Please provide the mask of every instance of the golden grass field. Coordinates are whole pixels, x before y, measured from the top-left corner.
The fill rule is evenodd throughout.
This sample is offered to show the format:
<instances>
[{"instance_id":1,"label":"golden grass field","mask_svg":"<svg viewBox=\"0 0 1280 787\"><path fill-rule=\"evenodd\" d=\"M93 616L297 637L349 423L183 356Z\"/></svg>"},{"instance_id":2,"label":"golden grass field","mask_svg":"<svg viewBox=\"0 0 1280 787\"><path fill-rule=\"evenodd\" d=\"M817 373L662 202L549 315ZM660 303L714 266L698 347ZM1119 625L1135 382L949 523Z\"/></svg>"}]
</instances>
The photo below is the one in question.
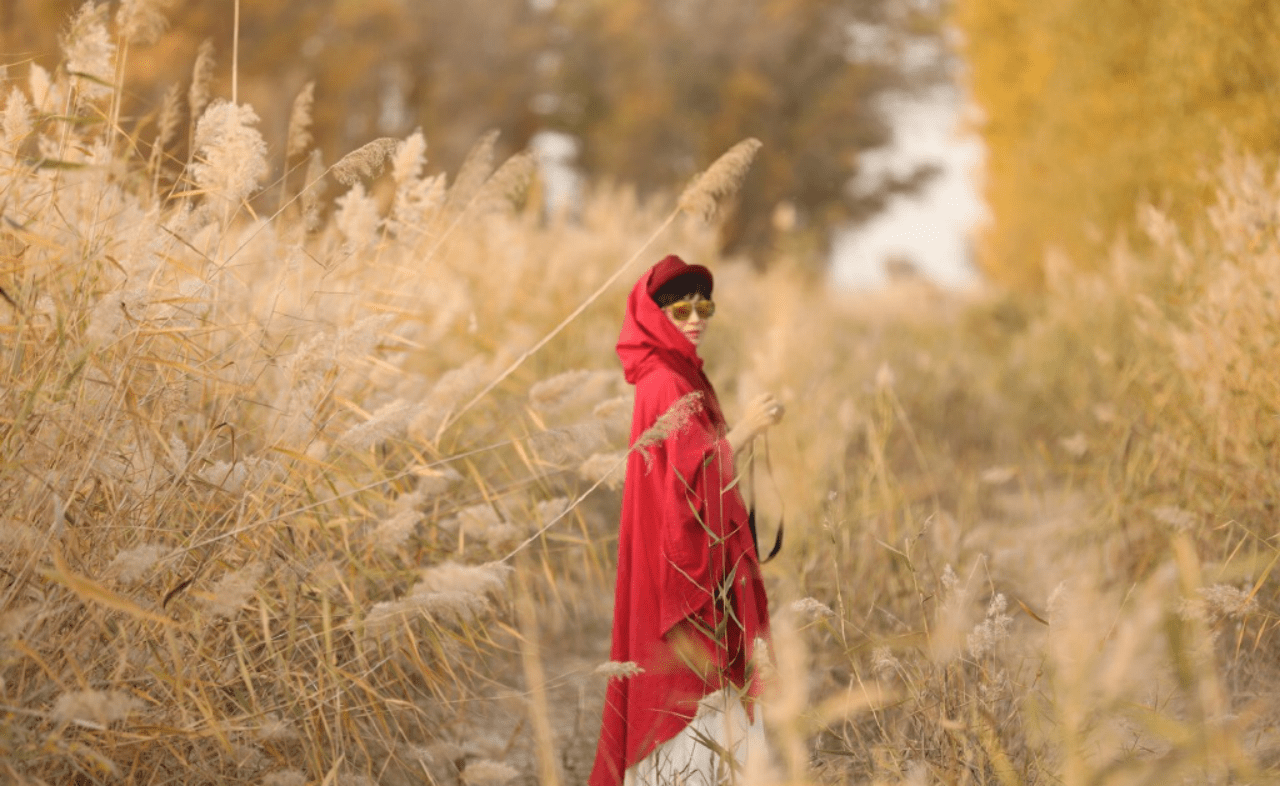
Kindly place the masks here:
<instances>
[{"instance_id":1,"label":"golden grass field","mask_svg":"<svg viewBox=\"0 0 1280 787\"><path fill-rule=\"evenodd\" d=\"M304 104L285 154L270 154L250 107L214 100L194 123L170 103L140 121L114 123L109 84L25 65L7 72L0 161L0 780L18 783L581 783L593 756L607 658L616 522L631 403L613 351L627 290L644 268L671 251L714 268L720 307L702 351L730 418L759 390L774 391L789 409L769 440L776 484L760 483L765 523L786 514L787 546L765 570L776 622L777 659L767 713L776 769L752 778L781 783L1081 783L1272 782L1280 775L1275 630L1280 414L1280 181L1259 163L1227 155L1214 177L1218 202L1193 226L1176 226L1153 208L1137 205L1147 237L1117 241L1100 273L1076 274L1069 260L1049 256L1044 292L944 291L912 279L863 295L828 291L785 244L763 272L743 259L720 259L706 214L731 193L753 150L736 147L680 196L641 201L625 187L592 186L575 216L544 212L531 158L495 162L486 137L458 172L425 177L425 139L377 140L328 167L306 148ZM179 133L193 139L190 162L165 153Z\"/></svg>"}]
</instances>

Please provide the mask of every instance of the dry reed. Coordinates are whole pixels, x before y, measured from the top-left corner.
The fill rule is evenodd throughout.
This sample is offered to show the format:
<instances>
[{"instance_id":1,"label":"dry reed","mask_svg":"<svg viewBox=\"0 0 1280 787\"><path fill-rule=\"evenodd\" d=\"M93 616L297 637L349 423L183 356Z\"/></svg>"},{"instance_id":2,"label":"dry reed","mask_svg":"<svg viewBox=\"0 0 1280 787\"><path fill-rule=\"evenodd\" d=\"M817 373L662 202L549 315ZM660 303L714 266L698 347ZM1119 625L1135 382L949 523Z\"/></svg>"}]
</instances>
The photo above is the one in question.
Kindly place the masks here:
<instances>
[{"instance_id":1,"label":"dry reed","mask_svg":"<svg viewBox=\"0 0 1280 787\"><path fill-rule=\"evenodd\" d=\"M730 416L758 390L775 390L789 411L771 438L776 483L756 490L764 519L786 502L788 547L766 570L777 626L767 716L776 757L747 775L803 783L1265 781L1275 779L1276 550L1270 536L1280 434L1274 215L1280 183L1259 164L1227 156L1215 182L1222 197L1200 227L1178 227L1148 208L1146 241L1118 247L1104 272L1085 276L1053 261L1047 295L947 294L911 280L859 298L820 291L783 255L764 273L715 255L709 230L675 223L671 201L642 202L626 189L595 189L575 222L518 210L530 163L519 156L493 173L493 140L485 137L454 182L426 173L425 137L373 141L330 170L353 185L326 219L319 151L312 150L305 187L272 215L255 215L269 167L253 110L210 96L212 45L201 48L188 97L196 155L189 164L110 147L101 124L76 122L101 110L66 102L99 86L106 19L90 5L65 41L85 75L40 69L6 97L0 168L0 386L0 555L0 677L8 698L0 732L0 773L13 782L507 782L586 777L605 676L632 674L634 665L605 664L620 467L626 463L630 402L612 356L627 272L655 243L716 267L720 308L702 351ZM757 145L734 148L679 199L679 207L705 218L736 189ZM396 195L385 209L362 184L390 158ZM679 410L638 443L639 451L679 427ZM177 108L162 113L158 139L171 135ZM34 147L54 166L24 164Z\"/></svg>"}]
</instances>

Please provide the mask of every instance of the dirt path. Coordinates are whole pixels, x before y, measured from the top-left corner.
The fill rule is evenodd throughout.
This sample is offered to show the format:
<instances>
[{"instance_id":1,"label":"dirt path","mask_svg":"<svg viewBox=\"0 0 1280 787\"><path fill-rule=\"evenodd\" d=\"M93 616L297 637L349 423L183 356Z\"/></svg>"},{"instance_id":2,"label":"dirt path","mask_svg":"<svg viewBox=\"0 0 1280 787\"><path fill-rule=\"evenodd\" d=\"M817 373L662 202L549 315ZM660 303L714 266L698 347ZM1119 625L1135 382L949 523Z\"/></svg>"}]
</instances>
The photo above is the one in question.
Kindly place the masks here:
<instances>
[{"instance_id":1,"label":"dirt path","mask_svg":"<svg viewBox=\"0 0 1280 787\"><path fill-rule=\"evenodd\" d=\"M1077 495L1059 491L1043 493L1010 489L997 495L998 513L990 519L973 524L963 532L964 553L985 555L980 574L998 589L1044 615L1047 599L1061 581L1072 576L1096 575L1101 554L1096 543L1079 538L1079 525L1087 520L1086 501ZM612 613L610 597L582 600L569 612L540 611L540 644L546 702L558 774L564 784L585 784L591 768L599 730L606 679L593 671L607 659ZM535 710L518 652L513 651L496 660L492 674L500 683L484 699L471 702L465 717L466 761L489 759L509 765L519 773L514 783L539 783L533 718ZM1037 624L1026 622L1037 640L1043 635Z\"/></svg>"},{"instance_id":2,"label":"dirt path","mask_svg":"<svg viewBox=\"0 0 1280 787\"><path fill-rule=\"evenodd\" d=\"M1047 599L1061 582L1073 576L1098 576L1096 545L1091 548L1080 535L1082 527L1088 520L1086 502L1080 495L1058 490L1040 493L1012 490L996 495L996 504L1001 516L981 523L965 535L966 547L987 557L987 568L997 588L1028 604L1043 616Z\"/></svg>"},{"instance_id":3,"label":"dirt path","mask_svg":"<svg viewBox=\"0 0 1280 787\"><path fill-rule=\"evenodd\" d=\"M548 720L550 724L555 762L561 784L585 784L590 773L600 726L606 679L594 672L602 662L607 661L611 628L611 599L606 598L579 605L572 613L541 622L539 644ZM511 651L495 655L485 669L495 682L475 693L481 696L468 700L455 714L457 721L452 737L459 742L458 750L447 753L457 766L443 771L443 779L459 775L464 781L466 765L484 761L500 762L518 772L511 784L540 784L535 725L537 711L516 643L511 642Z\"/></svg>"}]
</instances>

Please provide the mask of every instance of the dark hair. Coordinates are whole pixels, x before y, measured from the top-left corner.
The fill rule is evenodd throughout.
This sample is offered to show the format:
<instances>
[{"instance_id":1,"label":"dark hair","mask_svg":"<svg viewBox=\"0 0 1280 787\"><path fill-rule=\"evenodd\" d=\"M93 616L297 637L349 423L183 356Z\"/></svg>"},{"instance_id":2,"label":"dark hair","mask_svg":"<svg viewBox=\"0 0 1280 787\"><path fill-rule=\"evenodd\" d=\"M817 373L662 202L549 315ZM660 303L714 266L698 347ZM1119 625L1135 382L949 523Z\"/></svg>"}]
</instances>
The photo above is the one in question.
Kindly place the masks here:
<instances>
[{"instance_id":1,"label":"dark hair","mask_svg":"<svg viewBox=\"0 0 1280 787\"><path fill-rule=\"evenodd\" d=\"M659 306L664 308L688 296L699 294L705 299L710 299L710 288L706 279L694 273L690 273L674 277L655 292L652 297Z\"/></svg>"}]
</instances>

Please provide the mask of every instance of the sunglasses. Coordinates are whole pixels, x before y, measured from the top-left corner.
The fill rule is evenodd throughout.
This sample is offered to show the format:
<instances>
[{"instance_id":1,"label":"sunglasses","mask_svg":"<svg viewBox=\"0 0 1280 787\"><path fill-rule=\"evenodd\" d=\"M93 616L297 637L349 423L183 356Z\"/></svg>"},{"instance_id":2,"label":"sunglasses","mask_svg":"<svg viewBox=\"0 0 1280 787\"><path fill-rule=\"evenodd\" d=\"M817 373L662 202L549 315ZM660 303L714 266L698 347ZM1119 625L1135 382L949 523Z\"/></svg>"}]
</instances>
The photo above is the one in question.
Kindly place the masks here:
<instances>
[{"instance_id":1,"label":"sunglasses","mask_svg":"<svg viewBox=\"0 0 1280 787\"><path fill-rule=\"evenodd\" d=\"M679 300L666 307L670 314L675 320L683 322L689 319L695 310L700 318L706 320L715 314L715 303L711 300L700 300L695 302L687 300Z\"/></svg>"}]
</instances>

